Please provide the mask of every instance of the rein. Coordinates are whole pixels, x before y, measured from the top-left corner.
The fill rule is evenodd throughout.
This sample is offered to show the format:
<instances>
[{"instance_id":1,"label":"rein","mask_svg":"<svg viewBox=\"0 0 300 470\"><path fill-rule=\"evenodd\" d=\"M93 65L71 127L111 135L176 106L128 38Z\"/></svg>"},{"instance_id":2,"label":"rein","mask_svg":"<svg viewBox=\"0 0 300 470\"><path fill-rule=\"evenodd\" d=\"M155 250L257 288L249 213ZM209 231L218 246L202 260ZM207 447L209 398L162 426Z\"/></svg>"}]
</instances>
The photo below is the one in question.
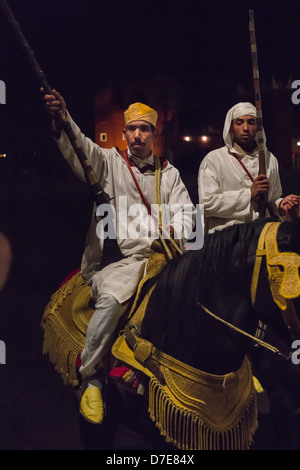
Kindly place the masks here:
<instances>
[{"instance_id":1,"label":"rein","mask_svg":"<svg viewBox=\"0 0 300 470\"><path fill-rule=\"evenodd\" d=\"M264 341L257 337L250 334L219 317L213 313L205 307L199 303L198 306L200 307L208 314L212 317L229 327L249 338L257 344L258 344L266 349L270 350L270 351L283 357L288 360L291 356L287 356L277 349L277 348L270 344Z\"/></svg>"}]
</instances>

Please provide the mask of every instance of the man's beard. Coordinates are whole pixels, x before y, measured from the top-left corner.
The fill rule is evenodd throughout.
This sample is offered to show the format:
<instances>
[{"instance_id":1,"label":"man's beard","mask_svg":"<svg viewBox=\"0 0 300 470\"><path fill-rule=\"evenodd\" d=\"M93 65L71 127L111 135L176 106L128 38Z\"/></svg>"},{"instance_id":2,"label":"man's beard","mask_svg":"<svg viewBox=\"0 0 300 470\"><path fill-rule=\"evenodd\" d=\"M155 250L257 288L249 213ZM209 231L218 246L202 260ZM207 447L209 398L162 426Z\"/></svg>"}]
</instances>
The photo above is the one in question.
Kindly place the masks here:
<instances>
[{"instance_id":1,"label":"man's beard","mask_svg":"<svg viewBox=\"0 0 300 470\"><path fill-rule=\"evenodd\" d=\"M244 151L248 152L252 152L257 148L257 144L255 140L252 140L248 142L240 141L235 141Z\"/></svg>"}]
</instances>

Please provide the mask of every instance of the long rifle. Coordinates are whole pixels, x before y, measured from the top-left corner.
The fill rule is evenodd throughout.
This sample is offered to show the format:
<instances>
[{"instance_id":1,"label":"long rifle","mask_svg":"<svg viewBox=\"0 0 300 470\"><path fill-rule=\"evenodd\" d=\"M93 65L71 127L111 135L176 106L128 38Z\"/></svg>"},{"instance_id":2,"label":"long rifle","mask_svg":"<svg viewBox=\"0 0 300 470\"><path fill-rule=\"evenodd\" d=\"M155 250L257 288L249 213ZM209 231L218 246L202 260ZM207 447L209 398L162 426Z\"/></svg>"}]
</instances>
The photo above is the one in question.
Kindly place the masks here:
<instances>
[{"instance_id":1,"label":"long rifle","mask_svg":"<svg viewBox=\"0 0 300 470\"><path fill-rule=\"evenodd\" d=\"M103 189L97 176L94 171L70 124L60 109L59 111L55 113L55 118L58 123L65 132L79 160L84 172L86 180L94 201L97 207L103 204L110 204L110 197ZM45 74L37 61L34 53L21 30L20 26L8 5L6 0L0 0L1 5L8 20L27 58L29 63L41 86L47 94L52 94L53 89L50 85ZM101 263L101 267L109 263L122 258L123 256L120 251L115 236L105 238L104 243L105 246Z\"/></svg>"},{"instance_id":2,"label":"long rifle","mask_svg":"<svg viewBox=\"0 0 300 470\"><path fill-rule=\"evenodd\" d=\"M254 14L253 10L249 10L249 26L250 42L252 61L253 78L254 84L255 104L257 112L257 135L259 158L259 175L266 174L265 153L265 145L263 127L262 107L261 100L259 73L257 50L255 27L254 18ZM265 193L259 196L260 206L259 217L264 219L268 200L268 195L269 194Z\"/></svg>"}]
</instances>

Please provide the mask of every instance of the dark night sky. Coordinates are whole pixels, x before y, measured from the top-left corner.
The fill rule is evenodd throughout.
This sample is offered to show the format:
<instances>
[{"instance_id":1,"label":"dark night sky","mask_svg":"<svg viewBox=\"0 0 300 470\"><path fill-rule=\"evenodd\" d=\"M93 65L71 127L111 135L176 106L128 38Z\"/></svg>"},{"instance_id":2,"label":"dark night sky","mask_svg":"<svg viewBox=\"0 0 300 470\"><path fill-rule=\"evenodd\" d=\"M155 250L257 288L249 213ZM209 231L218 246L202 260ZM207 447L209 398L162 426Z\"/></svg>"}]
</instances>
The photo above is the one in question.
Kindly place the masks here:
<instances>
[{"instance_id":1,"label":"dark night sky","mask_svg":"<svg viewBox=\"0 0 300 470\"><path fill-rule=\"evenodd\" d=\"M156 80L163 77L166 83L175 79L180 88L181 106L185 112L196 111L199 122L209 119L216 122L223 122L225 112L231 105L231 93L239 85L252 92L252 74L248 27L248 9L254 9L260 74L267 83L273 75L285 83L290 79L300 79L300 1L279 1L192 1L164 0L147 2L138 0L125 1L111 0L7 0L51 85L65 96L71 113L86 133L93 138L93 100L95 87L112 84L118 87L133 80ZM0 152L11 150L39 151L49 144L48 137L49 122L42 108L39 93L39 87L1 11L0 22L0 79L6 82L7 104L0 107Z\"/></svg>"}]
</instances>

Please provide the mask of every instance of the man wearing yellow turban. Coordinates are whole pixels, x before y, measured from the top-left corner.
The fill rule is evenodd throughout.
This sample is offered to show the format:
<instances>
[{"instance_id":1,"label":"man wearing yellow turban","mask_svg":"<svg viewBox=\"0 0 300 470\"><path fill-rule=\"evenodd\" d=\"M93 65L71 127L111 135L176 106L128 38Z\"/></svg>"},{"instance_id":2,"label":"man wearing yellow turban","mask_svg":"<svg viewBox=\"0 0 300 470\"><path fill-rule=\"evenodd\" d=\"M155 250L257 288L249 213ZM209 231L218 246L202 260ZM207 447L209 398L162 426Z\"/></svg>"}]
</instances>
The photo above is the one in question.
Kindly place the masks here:
<instances>
[{"instance_id":1,"label":"man wearing yellow turban","mask_svg":"<svg viewBox=\"0 0 300 470\"><path fill-rule=\"evenodd\" d=\"M266 175L258 175L259 164L258 151L258 137L256 117L256 109L251 103L241 102L232 107L226 115L223 132L224 146L209 153L202 161L199 169L198 182L199 202L204 205L205 231L211 233L233 224L253 221L259 217L259 208L256 201L258 195L268 192L268 201L276 215L283 215L290 209L299 204L299 196L291 195L282 198L282 191L277 158L266 149ZM264 131L262 130L263 141L266 142Z\"/></svg>"},{"instance_id":2,"label":"man wearing yellow turban","mask_svg":"<svg viewBox=\"0 0 300 470\"><path fill-rule=\"evenodd\" d=\"M124 114L125 128L123 134L127 142L129 151L132 157L136 157L143 161L151 155L151 148L156 132L157 112L153 109L146 105L141 103L134 103L126 110ZM150 162L154 163L152 158Z\"/></svg>"},{"instance_id":3,"label":"man wearing yellow turban","mask_svg":"<svg viewBox=\"0 0 300 470\"><path fill-rule=\"evenodd\" d=\"M52 95L45 95L46 108L51 115L60 109L67 117L77 138L97 175L104 190L111 197L111 204L114 210L117 241L124 258L99 270L104 240L100 238L94 210L81 265L82 278L91 286L91 295L95 302L95 311L88 326L85 347L81 355L82 364L80 370L83 382L80 410L84 417L92 423L100 423L103 418L103 401L101 391L103 384L99 379L99 372L104 357L107 353L111 338L121 317L127 309L128 301L134 294L138 283L144 274L147 263L152 251L153 232L149 231L149 221L158 220L155 186L154 157L151 147L156 134L157 112L143 103L133 103L124 113L125 126L123 132L128 147L126 152L120 152L117 148L107 149L101 148L83 134L67 112L65 101L57 91L53 90ZM183 234L180 248L183 249L194 223L195 210L187 190L180 177L178 170L164 159L161 163L160 186L161 203L175 209L170 212L169 226L176 232ZM58 132L55 136L59 148L71 168L80 179L84 180L84 173L69 141L64 132ZM137 209L139 213L140 236L131 228L136 227ZM183 222L178 216L184 207L185 217ZM145 209L151 207L151 214Z\"/></svg>"}]
</instances>

